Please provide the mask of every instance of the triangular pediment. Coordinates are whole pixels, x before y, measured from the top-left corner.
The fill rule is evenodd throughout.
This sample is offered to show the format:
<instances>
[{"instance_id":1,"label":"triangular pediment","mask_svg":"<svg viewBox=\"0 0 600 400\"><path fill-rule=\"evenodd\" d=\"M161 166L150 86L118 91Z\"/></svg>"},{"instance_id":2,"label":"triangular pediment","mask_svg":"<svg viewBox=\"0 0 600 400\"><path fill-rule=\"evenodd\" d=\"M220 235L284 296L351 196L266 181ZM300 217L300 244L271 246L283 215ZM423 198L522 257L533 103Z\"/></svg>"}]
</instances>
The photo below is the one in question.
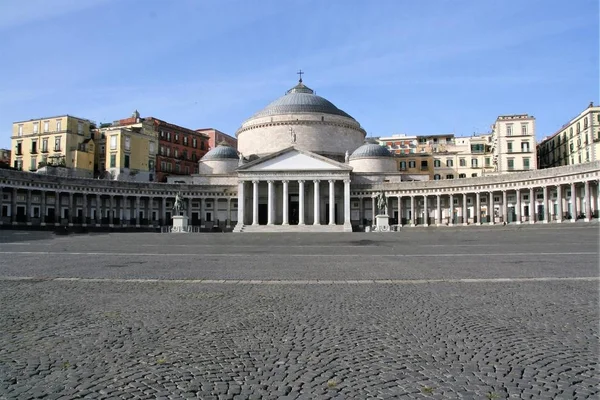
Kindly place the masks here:
<instances>
[{"instance_id":1,"label":"triangular pediment","mask_svg":"<svg viewBox=\"0 0 600 400\"><path fill-rule=\"evenodd\" d=\"M242 166L237 169L240 171L328 171L339 171L352 170L349 166L308 151L304 151L294 148L289 148L284 150L264 157Z\"/></svg>"}]
</instances>

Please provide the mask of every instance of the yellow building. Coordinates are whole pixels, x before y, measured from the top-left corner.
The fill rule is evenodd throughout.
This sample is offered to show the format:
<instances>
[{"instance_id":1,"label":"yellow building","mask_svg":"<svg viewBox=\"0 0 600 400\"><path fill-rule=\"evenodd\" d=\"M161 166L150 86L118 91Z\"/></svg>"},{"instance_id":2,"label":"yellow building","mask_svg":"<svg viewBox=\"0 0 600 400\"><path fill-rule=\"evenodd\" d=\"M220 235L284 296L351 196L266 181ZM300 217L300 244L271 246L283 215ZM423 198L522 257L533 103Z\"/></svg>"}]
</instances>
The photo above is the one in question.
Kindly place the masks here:
<instances>
[{"instance_id":1,"label":"yellow building","mask_svg":"<svg viewBox=\"0 0 600 400\"><path fill-rule=\"evenodd\" d=\"M33 172L47 165L61 166L72 170L73 176L88 177L93 177L94 165L94 142L90 140L93 123L89 120L68 115L59 116L21 121L13 123L13 127L11 139L12 145L11 165L18 169Z\"/></svg>"},{"instance_id":2,"label":"yellow building","mask_svg":"<svg viewBox=\"0 0 600 400\"><path fill-rule=\"evenodd\" d=\"M97 147L98 167L102 178L116 180L139 181L153 181L154 177L157 143L156 132L151 129L143 129L141 121L139 126L114 126L102 128L98 131L100 136L99 143Z\"/></svg>"},{"instance_id":3,"label":"yellow building","mask_svg":"<svg viewBox=\"0 0 600 400\"><path fill-rule=\"evenodd\" d=\"M398 171L409 176L416 180L429 180L433 179L434 171L432 154L424 153L416 154L395 155L395 158L398 165Z\"/></svg>"},{"instance_id":4,"label":"yellow building","mask_svg":"<svg viewBox=\"0 0 600 400\"><path fill-rule=\"evenodd\" d=\"M568 165L572 165L595 161L600 159L600 106L595 106L591 102L588 107L551 136L546 138L539 143L537 147L537 156L539 168L548 168Z\"/></svg>"}]
</instances>

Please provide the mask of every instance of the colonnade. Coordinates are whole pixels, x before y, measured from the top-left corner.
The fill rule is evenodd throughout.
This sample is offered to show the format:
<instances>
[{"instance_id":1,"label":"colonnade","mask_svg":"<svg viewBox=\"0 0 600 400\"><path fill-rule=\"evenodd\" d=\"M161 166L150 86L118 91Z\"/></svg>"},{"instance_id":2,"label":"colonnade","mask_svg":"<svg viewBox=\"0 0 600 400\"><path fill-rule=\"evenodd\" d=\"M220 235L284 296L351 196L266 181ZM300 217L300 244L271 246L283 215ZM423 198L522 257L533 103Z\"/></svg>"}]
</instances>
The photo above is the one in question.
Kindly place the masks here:
<instances>
[{"instance_id":1,"label":"colonnade","mask_svg":"<svg viewBox=\"0 0 600 400\"><path fill-rule=\"evenodd\" d=\"M412 226L445 225L451 226L459 224L463 225L488 223L492 226L496 223L547 223L552 221L558 223L568 220L575 222L578 218L589 222L594 216L598 218L600 209L600 184L598 180L575 183L547 185L535 187L496 190L468 191L459 191L446 194L442 193L405 194L388 193L388 216L398 219L396 224ZM367 199L371 201L371 210L375 208L377 192L359 197L359 224L363 225L366 218L365 203ZM371 212L371 221L375 220Z\"/></svg>"},{"instance_id":2,"label":"colonnade","mask_svg":"<svg viewBox=\"0 0 600 400\"><path fill-rule=\"evenodd\" d=\"M43 225L54 224L110 226L156 226L168 224L173 214L172 208L176 196L148 196L131 194L105 193L91 193L56 190L46 190L35 188L0 188L0 222L12 224ZM191 221L199 223L202 227L220 222L227 228L237 221L234 218L238 200L232 196L215 196L213 197L203 197L185 198L185 213ZM219 212L219 205L226 202L226 212ZM226 217L218 221L222 214Z\"/></svg>"},{"instance_id":3,"label":"colonnade","mask_svg":"<svg viewBox=\"0 0 600 400\"><path fill-rule=\"evenodd\" d=\"M322 200L328 200L328 225L336 225L336 204L341 204L343 208L343 225L350 225L350 179L321 179L307 180L303 179L291 180L287 179L277 180L254 180L248 181L240 180L238 184L238 221L248 221L250 225L260 225L259 215L260 193L266 182L266 225L288 225L292 224L305 225L322 225L323 220L321 210ZM250 209L247 213L243 205L246 201L246 182L251 183L250 192ZM297 195L297 209L290 210L290 199L291 195ZM343 182L343 189L342 196L336 196L336 182ZM321 187L323 182L327 182L327 192L322 194ZM307 198L307 192L312 192L312 199ZM307 205L312 205L312 213L307 209ZM341 197L341 202L335 202L338 197ZM290 183L295 183L291 189ZM289 217L293 216L294 220Z\"/></svg>"}]
</instances>

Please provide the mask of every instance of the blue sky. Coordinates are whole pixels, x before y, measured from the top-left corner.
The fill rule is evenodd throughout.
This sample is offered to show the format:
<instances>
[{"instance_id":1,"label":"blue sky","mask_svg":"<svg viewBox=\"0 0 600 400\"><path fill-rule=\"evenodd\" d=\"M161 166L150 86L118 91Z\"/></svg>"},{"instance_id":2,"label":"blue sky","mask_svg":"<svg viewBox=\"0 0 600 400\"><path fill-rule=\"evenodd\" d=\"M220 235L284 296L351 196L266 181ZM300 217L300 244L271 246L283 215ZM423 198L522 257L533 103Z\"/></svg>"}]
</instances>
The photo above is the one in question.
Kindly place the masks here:
<instances>
[{"instance_id":1,"label":"blue sky","mask_svg":"<svg viewBox=\"0 0 600 400\"><path fill-rule=\"evenodd\" d=\"M15 121L67 113L104 123L129 116L135 108L144 116L153 116L190 128L214 127L232 135L246 118L283 94L297 82L297 69L305 70L304 83L358 120L370 135L454 133L458 136L487 131L499 114L528 113L537 117L537 139L552 133L592 102L599 102L599 33L597 0L510 0L496 1L474 0L327 0L215 0L5 0L0 3L0 111L0 147L10 147L11 125Z\"/></svg>"}]
</instances>

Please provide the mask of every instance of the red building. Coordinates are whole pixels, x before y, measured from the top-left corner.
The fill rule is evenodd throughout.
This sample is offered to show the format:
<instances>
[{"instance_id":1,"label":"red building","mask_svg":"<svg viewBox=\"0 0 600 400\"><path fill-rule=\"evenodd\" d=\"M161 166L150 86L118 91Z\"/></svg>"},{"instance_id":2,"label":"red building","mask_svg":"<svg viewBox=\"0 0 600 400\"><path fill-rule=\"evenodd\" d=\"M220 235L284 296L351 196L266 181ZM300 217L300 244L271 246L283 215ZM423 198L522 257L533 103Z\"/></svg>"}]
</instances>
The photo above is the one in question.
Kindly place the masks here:
<instances>
[{"instance_id":1,"label":"red building","mask_svg":"<svg viewBox=\"0 0 600 400\"><path fill-rule=\"evenodd\" d=\"M148 117L153 123L158 135L159 150L156 159L156 180L159 182L167 182L167 176L174 175L190 175L198 172L198 162L209 149L209 136L196 131L163 121L153 117Z\"/></svg>"},{"instance_id":2,"label":"red building","mask_svg":"<svg viewBox=\"0 0 600 400\"><path fill-rule=\"evenodd\" d=\"M223 142L227 143L229 145L235 149L237 149L237 139L227 134L213 128L205 128L201 129L197 129L196 132L200 132L209 136L209 140L208 144L210 149L215 148L219 144Z\"/></svg>"}]
</instances>

